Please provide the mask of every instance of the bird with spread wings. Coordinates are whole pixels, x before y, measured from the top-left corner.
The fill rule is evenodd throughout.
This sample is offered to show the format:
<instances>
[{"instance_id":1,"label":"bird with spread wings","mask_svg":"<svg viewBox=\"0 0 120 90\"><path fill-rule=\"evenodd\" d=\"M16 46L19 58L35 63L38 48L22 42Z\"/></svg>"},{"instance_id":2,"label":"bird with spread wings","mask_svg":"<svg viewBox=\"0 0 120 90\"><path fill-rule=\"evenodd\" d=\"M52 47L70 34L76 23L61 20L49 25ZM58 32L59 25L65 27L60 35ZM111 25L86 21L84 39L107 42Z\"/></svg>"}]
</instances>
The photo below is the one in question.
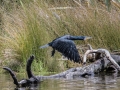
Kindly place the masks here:
<instances>
[{"instance_id":1,"label":"bird with spread wings","mask_svg":"<svg viewBox=\"0 0 120 90\"><path fill-rule=\"evenodd\" d=\"M59 37L55 39L51 42L47 44L40 47L40 48L44 48L49 47L49 46L53 48L51 56L54 56L55 52L55 50L56 50L61 53L70 60L72 61L72 60L77 63L83 62L82 61L80 57L79 53L74 42L74 40L86 40L91 39L91 37L85 36L77 36L65 35L60 37Z\"/></svg>"}]
</instances>

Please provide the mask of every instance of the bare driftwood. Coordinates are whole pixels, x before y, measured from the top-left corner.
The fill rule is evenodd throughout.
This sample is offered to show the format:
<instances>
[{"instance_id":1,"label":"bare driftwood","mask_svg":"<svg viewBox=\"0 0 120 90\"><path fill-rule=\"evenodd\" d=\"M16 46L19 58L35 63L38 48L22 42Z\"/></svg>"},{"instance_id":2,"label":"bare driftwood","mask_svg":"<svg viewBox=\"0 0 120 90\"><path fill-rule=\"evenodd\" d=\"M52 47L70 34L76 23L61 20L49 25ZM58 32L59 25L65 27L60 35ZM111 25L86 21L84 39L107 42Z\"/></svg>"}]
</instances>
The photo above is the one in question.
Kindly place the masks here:
<instances>
[{"instance_id":1,"label":"bare driftwood","mask_svg":"<svg viewBox=\"0 0 120 90\"><path fill-rule=\"evenodd\" d=\"M9 71L9 72L12 77L14 81L14 85L15 83L17 87L30 86L32 84L38 84L41 80L46 79L61 78L71 79L75 77L81 77L90 76L94 76L94 74L98 73L105 70L113 65L112 67L113 69L111 70L117 70L119 71L120 69L118 64L120 63L120 56L118 55L110 55L108 51L104 49L100 49L96 50L89 50L85 53L84 58L84 62L86 62L86 58L89 53L100 53L104 55L100 58L99 58L93 63L85 66L73 68L70 69L58 74L47 76L34 76L32 73L31 69L31 65L34 59L34 56L30 56L30 57L27 62L26 69L28 75L28 79L22 80L19 82L18 81L12 70L10 68L6 67L2 68L4 69L8 71Z\"/></svg>"},{"instance_id":2,"label":"bare driftwood","mask_svg":"<svg viewBox=\"0 0 120 90\"><path fill-rule=\"evenodd\" d=\"M116 68L117 69L120 71L120 67L117 63L111 56L108 50L104 49L99 49L95 50L91 49L93 50L87 50L85 54L84 55L83 59L83 63L86 63L87 58L86 60L86 58L89 53L100 53L99 56L101 53L103 58L105 56L109 61L110 59L110 61Z\"/></svg>"},{"instance_id":3,"label":"bare driftwood","mask_svg":"<svg viewBox=\"0 0 120 90\"><path fill-rule=\"evenodd\" d=\"M105 49L100 49L96 50L89 50L85 53L84 57L84 61L86 61L87 54L95 52L93 53L100 53L104 55L105 56L99 59L93 63L89 65L80 67L72 68L68 70L58 74L47 76L35 76L40 80L50 78L65 78L70 79L74 77L75 76L81 76L83 77L87 75L94 75L94 74L106 69L106 68L111 67L108 65L113 64L117 70L120 70L120 68L118 64L120 61L120 56L116 55L112 55L112 58L109 52Z\"/></svg>"}]
</instances>

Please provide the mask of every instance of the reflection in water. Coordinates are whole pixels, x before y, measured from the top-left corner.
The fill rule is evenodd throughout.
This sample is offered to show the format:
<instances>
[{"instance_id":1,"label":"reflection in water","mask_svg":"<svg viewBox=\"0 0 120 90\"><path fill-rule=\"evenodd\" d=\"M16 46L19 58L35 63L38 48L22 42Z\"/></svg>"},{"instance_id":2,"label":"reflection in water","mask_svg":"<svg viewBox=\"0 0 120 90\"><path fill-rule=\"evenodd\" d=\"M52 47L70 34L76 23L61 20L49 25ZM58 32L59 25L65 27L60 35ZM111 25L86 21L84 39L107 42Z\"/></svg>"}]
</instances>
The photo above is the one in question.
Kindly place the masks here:
<instances>
[{"instance_id":1,"label":"reflection in water","mask_svg":"<svg viewBox=\"0 0 120 90\"><path fill-rule=\"evenodd\" d=\"M112 89L117 90L119 90L120 88L119 83L120 85L120 78L117 82L116 78L113 77L115 76L109 75L98 75L94 77L84 78L76 78L72 80L67 80L63 79L59 80L61 79L57 80L45 80L42 84L41 82L40 90L49 90L47 89L52 90L114 90Z\"/></svg>"},{"instance_id":2,"label":"reflection in water","mask_svg":"<svg viewBox=\"0 0 120 90\"><path fill-rule=\"evenodd\" d=\"M32 85L29 87L17 88L13 89L16 90L40 90L39 87L39 85Z\"/></svg>"},{"instance_id":3,"label":"reflection in water","mask_svg":"<svg viewBox=\"0 0 120 90\"><path fill-rule=\"evenodd\" d=\"M120 77L115 77L114 75L110 74L102 74L98 75L94 76L96 77L82 78L76 78L71 80L61 79L51 79L42 81L39 85L30 87L28 88L20 88L16 89L17 90L120 90ZM0 86L2 89L0 90L16 90L15 89L15 87L15 85L14 85L10 76L11 75L6 75L0 74Z\"/></svg>"}]
</instances>

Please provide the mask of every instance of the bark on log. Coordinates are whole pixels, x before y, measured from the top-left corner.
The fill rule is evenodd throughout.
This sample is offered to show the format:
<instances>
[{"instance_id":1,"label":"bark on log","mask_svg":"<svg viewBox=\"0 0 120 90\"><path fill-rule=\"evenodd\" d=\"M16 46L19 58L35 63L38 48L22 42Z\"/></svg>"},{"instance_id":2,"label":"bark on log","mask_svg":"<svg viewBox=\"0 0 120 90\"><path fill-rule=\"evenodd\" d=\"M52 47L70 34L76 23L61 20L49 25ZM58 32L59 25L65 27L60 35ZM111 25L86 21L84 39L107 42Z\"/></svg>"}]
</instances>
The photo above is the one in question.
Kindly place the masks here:
<instances>
[{"instance_id":1,"label":"bark on log","mask_svg":"<svg viewBox=\"0 0 120 90\"><path fill-rule=\"evenodd\" d=\"M86 58L89 53L101 53L103 57L106 57L109 61L110 59L110 61L116 68L117 69L120 71L120 67L117 63L111 56L108 50L104 49L98 49L96 50L87 50L83 58L83 63L86 63L87 58L86 60Z\"/></svg>"},{"instance_id":2,"label":"bark on log","mask_svg":"<svg viewBox=\"0 0 120 90\"><path fill-rule=\"evenodd\" d=\"M105 53L106 55L106 56L99 59L93 63L85 66L73 68L70 69L65 71L58 74L47 76L35 76L32 74L31 67L32 61L33 63L34 56L30 56L30 57L27 62L26 69L28 76L29 79L21 80L21 81L16 83L17 86L21 86L23 85L28 86L35 83L36 84L40 82L41 80L46 79L61 78L72 79L76 76L81 77L85 77L86 75L93 76L95 74L100 72L101 71L102 71L111 66L111 65L113 62L113 66L114 64L115 66L119 71L119 66L117 65L116 67L116 62L118 65L120 62L120 56L118 55L114 55L106 54L105 52L107 52L108 54L108 51L102 49L101 51L100 49L98 50L100 54L101 53L104 52L104 55ZM16 76L14 74L13 73L11 69L7 68L8 69L4 69L10 72L11 73L13 74L10 75L12 75ZM112 62L111 64L111 60L109 59L113 58L111 59L116 61L114 62L113 60ZM15 77L16 81L17 81L16 77ZM18 84L20 85L17 85Z\"/></svg>"},{"instance_id":3,"label":"bark on log","mask_svg":"<svg viewBox=\"0 0 120 90\"><path fill-rule=\"evenodd\" d=\"M89 65L81 67L72 68L68 70L58 74L47 76L37 76L35 77L39 79L39 80L43 79L54 78L64 78L71 79L75 77L76 76L81 76L90 75L94 75L94 74L99 72L109 67L110 67L111 63L112 64L119 70L120 70L120 68L118 64L119 62L120 64L120 56L118 55L110 55L108 51L105 49L100 49L96 50L89 50L91 54L93 52L97 53L96 52L105 54L107 56L100 58L102 59L99 59L93 63ZM87 52L84 57L84 60L87 56L87 54L90 54Z\"/></svg>"},{"instance_id":4,"label":"bark on log","mask_svg":"<svg viewBox=\"0 0 120 90\"><path fill-rule=\"evenodd\" d=\"M108 65L112 63L106 58L102 58L89 65L81 67L72 68L68 70L58 74L47 76L36 76L36 78L38 78L40 80L45 79L56 78L60 78L73 79L75 76L84 77L87 75L92 76L95 74L100 72L101 71L102 71L108 67L110 67ZM118 61L119 63L120 61L120 60Z\"/></svg>"}]
</instances>

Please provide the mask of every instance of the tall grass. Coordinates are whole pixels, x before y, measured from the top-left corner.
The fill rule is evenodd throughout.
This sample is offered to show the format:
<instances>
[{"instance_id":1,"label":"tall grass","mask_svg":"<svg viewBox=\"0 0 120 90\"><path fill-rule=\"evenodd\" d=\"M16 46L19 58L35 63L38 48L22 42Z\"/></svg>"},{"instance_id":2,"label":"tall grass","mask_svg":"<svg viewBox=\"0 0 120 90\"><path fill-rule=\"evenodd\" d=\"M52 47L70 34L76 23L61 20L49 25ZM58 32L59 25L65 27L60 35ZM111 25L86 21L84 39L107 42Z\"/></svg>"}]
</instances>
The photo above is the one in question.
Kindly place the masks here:
<instances>
[{"instance_id":1,"label":"tall grass","mask_svg":"<svg viewBox=\"0 0 120 90\"><path fill-rule=\"evenodd\" d=\"M9 10L9 11L2 7L1 6L2 16L2 20L3 24L0 38L1 58L3 60L4 64L5 65L9 66L19 71L20 71L24 70L26 62L30 55L35 55L35 60L33 63L33 67L34 71L43 71L57 71L64 70L64 65L61 66L58 60L56 59L60 58L60 54L56 53L54 58L50 57L51 49L52 48L43 49L39 49L39 46L43 45L49 42L55 38L59 36L61 36L65 34L78 35L82 35L91 36L94 38L93 39L87 42L79 41L75 42L78 44L85 44L89 43L95 48L105 48L111 51L116 50L120 48L120 34L119 36L120 30L120 23L119 25L120 19L119 14L120 10L118 9L112 8L110 12L105 9L101 4L96 4L90 7L82 6L78 6L74 1L74 4L72 0L70 1L64 0L66 1L56 0L58 1L53 0L47 1L48 0L43 1L35 0L31 2L27 2L27 3L21 0L20 1L17 7L19 7L20 8ZM57 6L67 7L71 7L66 9L65 8L61 8L57 9Z\"/></svg>"},{"instance_id":2,"label":"tall grass","mask_svg":"<svg viewBox=\"0 0 120 90\"><path fill-rule=\"evenodd\" d=\"M56 64L53 66L52 66L54 62L50 59L50 55L47 53L47 49L42 50L38 48L42 45L47 43L53 39L50 33L53 33L50 31L51 26L49 20L49 16L46 15L50 12L47 12L47 8L45 11L42 9L46 9L43 7L44 8L39 7L40 3L39 4L35 3L30 3L29 9L27 5L26 7L21 1L22 7L18 9L19 10L12 12L14 11L8 12L10 13L5 12L3 15L4 26L2 34L0 38L1 38L2 45L1 43L2 48L1 53L2 51L2 58L4 61L4 63L7 63L9 67L15 68L13 69L17 71L22 71L24 67L25 68L26 61L29 57L31 55L35 55L35 60L33 65L33 69L36 70L40 71L44 71L51 70L48 68L54 67L54 68L58 67L57 71L58 70L60 70L58 64ZM54 72L57 69L53 69ZM53 60L55 61L54 58Z\"/></svg>"}]
</instances>

